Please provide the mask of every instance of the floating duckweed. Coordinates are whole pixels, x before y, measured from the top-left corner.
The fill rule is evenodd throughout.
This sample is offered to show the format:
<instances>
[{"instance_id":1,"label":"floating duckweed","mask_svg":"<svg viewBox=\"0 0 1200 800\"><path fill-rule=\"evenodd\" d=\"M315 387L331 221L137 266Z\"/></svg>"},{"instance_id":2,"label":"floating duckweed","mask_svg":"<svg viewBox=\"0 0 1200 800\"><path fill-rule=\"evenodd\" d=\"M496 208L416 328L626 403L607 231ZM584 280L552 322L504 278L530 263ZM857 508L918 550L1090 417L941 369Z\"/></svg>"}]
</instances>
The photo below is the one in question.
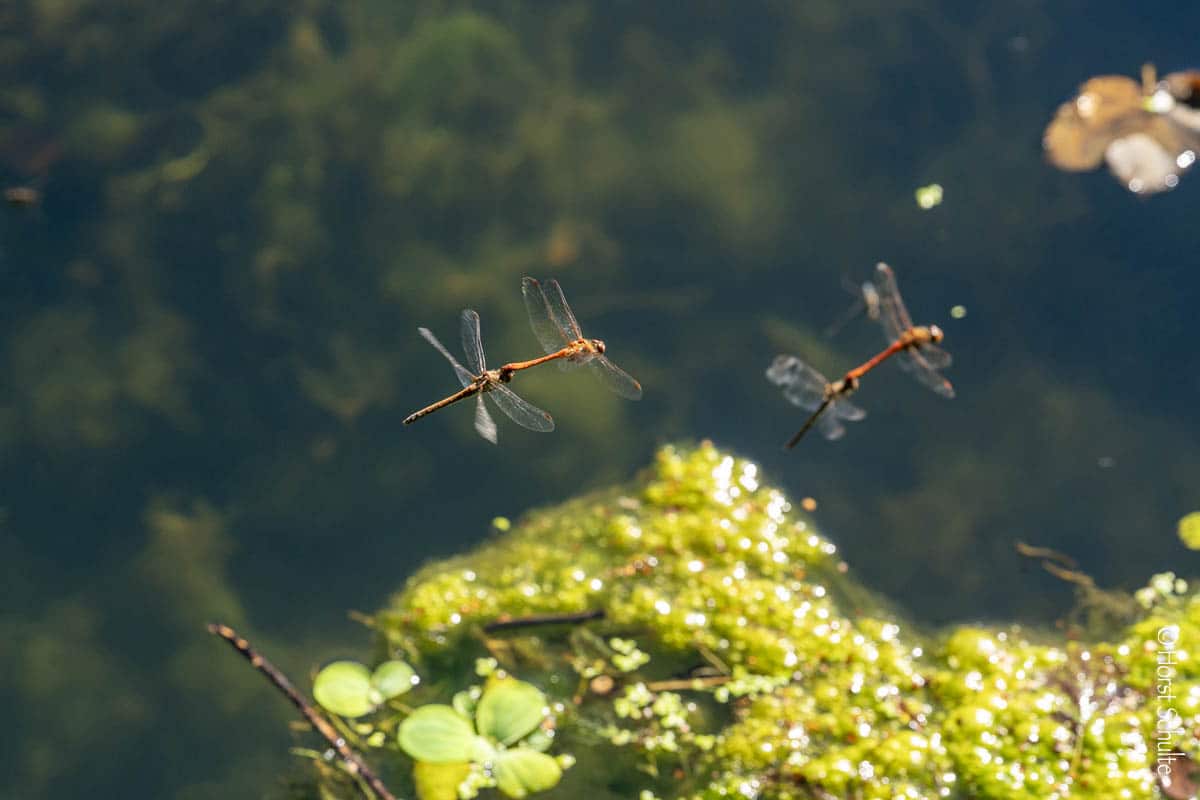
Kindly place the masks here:
<instances>
[{"instance_id":1,"label":"floating duckweed","mask_svg":"<svg viewBox=\"0 0 1200 800\"><path fill-rule=\"evenodd\" d=\"M446 659L479 646L478 627L499 617L604 610L605 620L574 629L567 659L545 659L552 677L538 683L556 701L574 699L559 724L596 733L631 760L617 762L610 751L580 750L580 777L642 765L650 774L691 776L654 785L653 796L706 800L733 797L781 798L852 797L874 800L970 797L980 800L1109 799L1153 800L1158 794L1155 762L1159 653L1170 647L1176 660L1170 675L1177 720L1169 742L1173 750L1200 759L1200 659L1186 657L1200 639L1200 601L1175 574L1158 575L1138 594L1145 615L1113 642L1062 643L1012 627L964 626L930 638L886 611L850 580L833 544L793 516L787 497L764 483L758 467L705 444L691 450L663 448L644 482L529 515L474 552L422 570L376 619L392 650ZM579 698L570 693L602 676L609 690ZM555 641L534 630L528 652L542 655ZM666 672L706 662L715 666L701 678Z\"/></svg>"},{"instance_id":2,"label":"floating duckweed","mask_svg":"<svg viewBox=\"0 0 1200 800\"><path fill-rule=\"evenodd\" d=\"M383 662L372 673L364 665L351 661L339 661L329 664L318 673L313 683L313 694L318 704L338 715L350 718L363 716L371 712L384 702L406 693L419 683L419 678L411 667L403 661L392 660Z\"/></svg>"},{"instance_id":3,"label":"floating duckweed","mask_svg":"<svg viewBox=\"0 0 1200 800\"><path fill-rule=\"evenodd\" d=\"M1178 527L1178 534L1180 539L1184 545L1193 550L1200 550L1200 511L1196 511L1188 514L1179 520Z\"/></svg>"},{"instance_id":4,"label":"floating duckweed","mask_svg":"<svg viewBox=\"0 0 1200 800\"><path fill-rule=\"evenodd\" d=\"M941 204L944 197L944 191L942 185L935 183L920 187L915 192L915 198L918 206L923 210L929 210Z\"/></svg>"}]
</instances>

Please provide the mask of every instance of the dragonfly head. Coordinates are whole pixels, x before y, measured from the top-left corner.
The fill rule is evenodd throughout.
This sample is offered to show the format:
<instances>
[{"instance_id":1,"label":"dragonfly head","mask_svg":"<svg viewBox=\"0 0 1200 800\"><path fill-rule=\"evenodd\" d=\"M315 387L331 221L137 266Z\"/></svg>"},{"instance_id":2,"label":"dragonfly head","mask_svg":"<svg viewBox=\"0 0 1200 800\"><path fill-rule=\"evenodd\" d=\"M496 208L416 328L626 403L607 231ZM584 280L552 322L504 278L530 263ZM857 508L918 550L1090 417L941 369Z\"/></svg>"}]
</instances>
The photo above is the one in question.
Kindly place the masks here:
<instances>
[{"instance_id":1,"label":"dragonfly head","mask_svg":"<svg viewBox=\"0 0 1200 800\"><path fill-rule=\"evenodd\" d=\"M933 343L939 343L943 341L944 337L944 333L940 327L936 325L930 325L929 330L930 338Z\"/></svg>"},{"instance_id":2,"label":"dragonfly head","mask_svg":"<svg viewBox=\"0 0 1200 800\"><path fill-rule=\"evenodd\" d=\"M598 354L605 354L606 346L604 340L594 339L587 340L588 341L593 351Z\"/></svg>"}]
</instances>

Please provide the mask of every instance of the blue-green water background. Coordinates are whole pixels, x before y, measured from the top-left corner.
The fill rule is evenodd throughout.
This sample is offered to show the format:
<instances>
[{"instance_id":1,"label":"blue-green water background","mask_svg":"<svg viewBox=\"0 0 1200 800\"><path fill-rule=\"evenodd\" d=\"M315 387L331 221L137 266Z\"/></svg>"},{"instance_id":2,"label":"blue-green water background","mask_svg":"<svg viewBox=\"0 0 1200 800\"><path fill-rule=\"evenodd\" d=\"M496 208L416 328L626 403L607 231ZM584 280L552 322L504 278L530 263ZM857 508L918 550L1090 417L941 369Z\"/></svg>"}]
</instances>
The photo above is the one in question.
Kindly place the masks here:
<instances>
[{"instance_id":1,"label":"blue-green water background","mask_svg":"<svg viewBox=\"0 0 1200 800\"><path fill-rule=\"evenodd\" d=\"M1070 604L1070 591L1012 553L1016 538L1069 551L1101 584L1133 588L1157 570L1196 571L1173 534L1177 518L1200 507L1197 322L1200 299L1200 176L1164 197L1135 199L1105 174L1060 174L1042 160L1040 135L1056 106L1090 75L1197 67L1195 3L758 2L741 4L444 2L56 3L19 0L0 9L0 178L43 190L41 206L0 214L3 379L0 383L0 674L6 733L0 751L0 797L258 797L283 785L290 709L202 628L213 617L237 624L297 678L333 655L365 656L368 637L345 613L378 607L418 564L482 540L492 520L630 477L661 443L706 438L762 463L769 481L820 501L817 520L861 577L924 623L995 618L1050 623ZM448 366L414 332L424 324L455 345L459 308L478 308L493 362L537 355L519 297L520 275L559 276L582 322L647 389L638 405L603 393L587 374L522 375L519 392L556 415L557 432L538 436L500 419L500 448L477 439L465 407L402 428L406 413L456 388ZM762 377L771 356L790 350L832 374L876 351L880 334L861 321L831 343L819 333L847 304L841 277L864 278L881 258L895 265L914 317L944 326L959 398L946 403L891 368L871 378L859 397L871 415L835 445L813 438L789 455L779 448L802 419ZM920 211L912 191L935 180L946 188L942 207Z\"/></svg>"}]
</instances>

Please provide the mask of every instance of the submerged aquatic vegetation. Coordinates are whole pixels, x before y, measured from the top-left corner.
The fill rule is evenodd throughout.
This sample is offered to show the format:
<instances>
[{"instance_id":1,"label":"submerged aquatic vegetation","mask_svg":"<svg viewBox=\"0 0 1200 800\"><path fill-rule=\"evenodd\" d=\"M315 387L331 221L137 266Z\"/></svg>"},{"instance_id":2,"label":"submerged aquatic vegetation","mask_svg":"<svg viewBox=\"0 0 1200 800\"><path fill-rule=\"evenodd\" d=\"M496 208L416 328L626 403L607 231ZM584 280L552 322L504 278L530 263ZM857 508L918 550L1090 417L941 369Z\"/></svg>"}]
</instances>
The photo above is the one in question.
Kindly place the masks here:
<instances>
[{"instance_id":1,"label":"submerged aquatic vegetation","mask_svg":"<svg viewBox=\"0 0 1200 800\"><path fill-rule=\"evenodd\" d=\"M1013 626L966 625L934 636L911 627L853 580L833 544L809 527L781 492L762 483L757 466L704 444L692 450L665 448L639 483L531 514L470 554L429 565L372 620L389 653L401 654L440 685L425 690L444 695L476 673L502 668L524 679L491 676L485 689L455 695L452 703L391 712L402 748L420 764L456 764L454 785L463 785L471 764L482 764L481 778L505 785L494 754L536 730L554 734L556 751L578 761L561 793L594 796L802 798L1155 798L1164 779L1161 752L1186 760L1200 755L1200 667L1188 657L1188 642L1200 641L1200 598L1174 575L1157 576L1138 596L1142 615L1106 641L1060 641ZM536 696L536 702L498 704L529 718L500 730L485 711L490 691ZM451 795L431 788L429 766L418 766L414 786L425 799ZM545 706L555 709L554 728L539 726ZM526 784L555 791L556 779ZM453 754L425 752L439 742ZM493 748L472 749L480 736Z\"/></svg>"}]
</instances>

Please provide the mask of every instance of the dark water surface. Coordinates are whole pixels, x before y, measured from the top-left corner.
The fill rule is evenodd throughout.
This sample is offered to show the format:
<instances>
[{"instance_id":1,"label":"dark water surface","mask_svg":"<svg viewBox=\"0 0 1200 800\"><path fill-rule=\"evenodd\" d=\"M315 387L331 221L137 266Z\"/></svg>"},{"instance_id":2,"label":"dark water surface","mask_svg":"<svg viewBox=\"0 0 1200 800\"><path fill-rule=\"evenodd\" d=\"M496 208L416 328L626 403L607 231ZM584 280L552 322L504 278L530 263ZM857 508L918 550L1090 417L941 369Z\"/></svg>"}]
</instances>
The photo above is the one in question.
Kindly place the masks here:
<instances>
[{"instance_id":1,"label":"dark water surface","mask_svg":"<svg viewBox=\"0 0 1200 800\"><path fill-rule=\"evenodd\" d=\"M1176 519L1200 507L1200 350L1200 174L1163 197L1133 198L1106 174L1060 174L1043 161L1039 137L1057 105L1090 75L1200 67L1195 3L1041 2L698 3L687 9L668 3L281 3L16 3L0 10L0 180L41 190L40 206L0 209L0 270L5 381L0 382L0 635L0 705L10 711L0 759L0 797L258 797L281 786L290 710L202 629L214 617L241 627L305 686L310 668L336 655L365 656L367 636L345 613L376 608L420 563L482 540L492 520L630 477L663 442L706 439L763 463L768 480L821 503L816 518L864 579L928 625L963 619L1053 620L1071 603L1069 590L1012 554L1016 538L1068 551L1103 585L1135 588L1156 570L1196 571L1174 534ZM520 394L555 414L555 434L526 433L501 417L499 448L475 437L468 408L453 408L403 429L402 417L456 388L450 369L414 332L425 324L456 350L458 309L478 308L493 362L538 355L519 297L521 275L559 276L583 324L646 389L637 405L602 392L589 376L546 370L521 381ZM841 277L865 278L879 259L894 265L914 317L944 326L958 399L942 401L891 367L871 376L858 398L871 415L835 444L812 437L788 455L779 446L803 420L762 377L776 352L795 352L832 375L878 350L880 334L861 321L830 342L819 333L847 304ZM946 188L942 206L922 212L912 192L933 181Z\"/></svg>"}]
</instances>

